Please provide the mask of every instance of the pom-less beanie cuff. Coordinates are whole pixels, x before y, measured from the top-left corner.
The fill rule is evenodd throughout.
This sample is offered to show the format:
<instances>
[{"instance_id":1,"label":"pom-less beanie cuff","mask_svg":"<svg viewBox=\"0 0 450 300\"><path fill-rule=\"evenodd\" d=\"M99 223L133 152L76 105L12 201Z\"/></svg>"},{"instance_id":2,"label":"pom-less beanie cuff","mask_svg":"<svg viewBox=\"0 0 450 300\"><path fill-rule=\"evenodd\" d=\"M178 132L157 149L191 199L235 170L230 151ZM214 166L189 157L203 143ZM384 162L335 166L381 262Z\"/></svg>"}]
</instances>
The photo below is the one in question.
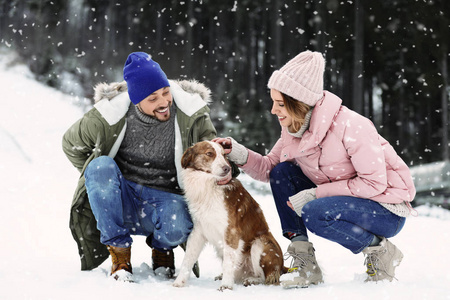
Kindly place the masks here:
<instances>
[{"instance_id":1,"label":"pom-less beanie cuff","mask_svg":"<svg viewBox=\"0 0 450 300\"><path fill-rule=\"evenodd\" d=\"M142 52L134 52L129 55L125 63L123 72L125 81L127 82L128 92L130 99L135 105L156 91L170 85L166 75L162 70L159 64L153 60L149 54Z\"/></svg>"},{"instance_id":2,"label":"pom-less beanie cuff","mask_svg":"<svg viewBox=\"0 0 450 300\"><path fill-rule=\"evenodd\" d=\"M311 106L314 106L323 96L323 78L325 63L324 59L321 53L317 52L305 51L299 54L288 62L279 70L274 71L268 82L268 87L279 91L295 99Z\"/></svg>"}]
</instances>

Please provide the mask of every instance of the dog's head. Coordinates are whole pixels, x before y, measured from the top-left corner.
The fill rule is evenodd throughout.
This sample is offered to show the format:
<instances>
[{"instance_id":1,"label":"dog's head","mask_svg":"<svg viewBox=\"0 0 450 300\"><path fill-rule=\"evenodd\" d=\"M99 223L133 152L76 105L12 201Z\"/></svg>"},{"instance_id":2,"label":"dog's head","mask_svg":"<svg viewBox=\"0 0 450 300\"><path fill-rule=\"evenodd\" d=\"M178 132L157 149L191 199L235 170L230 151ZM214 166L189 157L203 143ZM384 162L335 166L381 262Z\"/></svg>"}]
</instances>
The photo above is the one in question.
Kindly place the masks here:
<instances>
[{"instance_id":1,"label":"dog's head","mask_svg":"<svg viewBox=\"0 0 450 300\"><path fill-rule=\"evenodd\" d=\"M207 173L214 177L219 185L227 184L232 179L232 169L228 161L225 156L222 146L214 142L202 141L187 149L182 157L181 164L184 169L191 169Z\"/></svg>"}]
</instances>

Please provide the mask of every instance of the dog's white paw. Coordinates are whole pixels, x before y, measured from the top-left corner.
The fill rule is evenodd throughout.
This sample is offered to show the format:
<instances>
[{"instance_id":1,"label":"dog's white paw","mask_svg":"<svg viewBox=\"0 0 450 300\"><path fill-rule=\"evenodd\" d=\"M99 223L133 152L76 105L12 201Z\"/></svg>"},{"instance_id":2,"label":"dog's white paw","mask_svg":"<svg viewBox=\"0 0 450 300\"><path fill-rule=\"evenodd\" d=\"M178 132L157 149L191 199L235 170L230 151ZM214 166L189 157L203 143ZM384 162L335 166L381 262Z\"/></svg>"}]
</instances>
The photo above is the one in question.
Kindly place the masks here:
<instances>
[{"instance_id":1,"label":"dog's white paw","mask_svg":"<svg viewBox=\"0 0 450 300\"><path fill-rule=\"evenodd\" d=\"M254 277L250 277L248 278L247 278L243 280L243 284L245 287L253 285L258 285L263 283L263 280L260 278Z\"/></svg>"},{"instance_id":2,"label":"dog's white paw","mask_svg":"<svg viewBox=\"0 0 450 300\"><path fill-rule=\"evenodd\" d=\"M185 281L181 280L177 280L171 285L174 287L185 287Z\"/></svg>"},{"instance_id":3,"label":"dog's white paw","mask_svg":"<svg viewBox=\"0 0 450 300\"><path fill-rule=\"evenodd\" d=\"M219 291L224 292L222 291L229 290L233 290L233 286L227 285L221 285L218 290Z\"/></svg>"}]
</instances>

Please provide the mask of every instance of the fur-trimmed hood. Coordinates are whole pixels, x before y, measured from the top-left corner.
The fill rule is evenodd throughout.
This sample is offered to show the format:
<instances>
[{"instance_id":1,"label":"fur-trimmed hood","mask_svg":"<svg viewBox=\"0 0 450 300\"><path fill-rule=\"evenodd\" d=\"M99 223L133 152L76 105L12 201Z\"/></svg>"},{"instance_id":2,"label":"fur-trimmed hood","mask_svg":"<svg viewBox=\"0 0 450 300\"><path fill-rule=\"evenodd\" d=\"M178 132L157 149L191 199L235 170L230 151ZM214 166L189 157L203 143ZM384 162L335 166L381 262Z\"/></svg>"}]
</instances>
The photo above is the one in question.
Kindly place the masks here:
<instances>
[{"instance_id":1,"label":"fur-trimmed hood","mask_svg":"<svg viewBox=\"0 0 450 300\"><path fill-rule=\"evenodd\" d=\"M95 103L96 103L105 98L109 100L122 93L127 91L127 85L125 80L121 82L107 83L103 83L97 84L94 88L94 99ZM212 101L211 98L211 90L202 83L195 80L179 80L174 82L176 83L186 92L190 94L199 94L202 100L208 104Z\"/></svg>"}]
</instances>

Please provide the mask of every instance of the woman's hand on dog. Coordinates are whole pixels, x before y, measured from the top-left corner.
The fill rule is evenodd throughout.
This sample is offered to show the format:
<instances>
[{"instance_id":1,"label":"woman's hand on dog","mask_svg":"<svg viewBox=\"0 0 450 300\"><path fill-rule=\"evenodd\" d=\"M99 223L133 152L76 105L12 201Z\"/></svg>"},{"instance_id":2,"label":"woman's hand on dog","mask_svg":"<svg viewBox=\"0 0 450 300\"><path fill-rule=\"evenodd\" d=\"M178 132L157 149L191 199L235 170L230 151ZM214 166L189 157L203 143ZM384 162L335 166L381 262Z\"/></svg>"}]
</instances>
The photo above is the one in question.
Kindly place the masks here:
<instances>
[{"instance_id":1,"label":"woman's hand on dog","mask_svg":"<svg viewBox=\"0 0 450 300\"><path fill-rule=\"evenodd\" d=\"M232 144L231 139L227 138L215 138L211 141L214 142L215 142L221 145L224 149L225 154L229 154L231 152L232 148Z\"/></svg>"}]
</instances>

